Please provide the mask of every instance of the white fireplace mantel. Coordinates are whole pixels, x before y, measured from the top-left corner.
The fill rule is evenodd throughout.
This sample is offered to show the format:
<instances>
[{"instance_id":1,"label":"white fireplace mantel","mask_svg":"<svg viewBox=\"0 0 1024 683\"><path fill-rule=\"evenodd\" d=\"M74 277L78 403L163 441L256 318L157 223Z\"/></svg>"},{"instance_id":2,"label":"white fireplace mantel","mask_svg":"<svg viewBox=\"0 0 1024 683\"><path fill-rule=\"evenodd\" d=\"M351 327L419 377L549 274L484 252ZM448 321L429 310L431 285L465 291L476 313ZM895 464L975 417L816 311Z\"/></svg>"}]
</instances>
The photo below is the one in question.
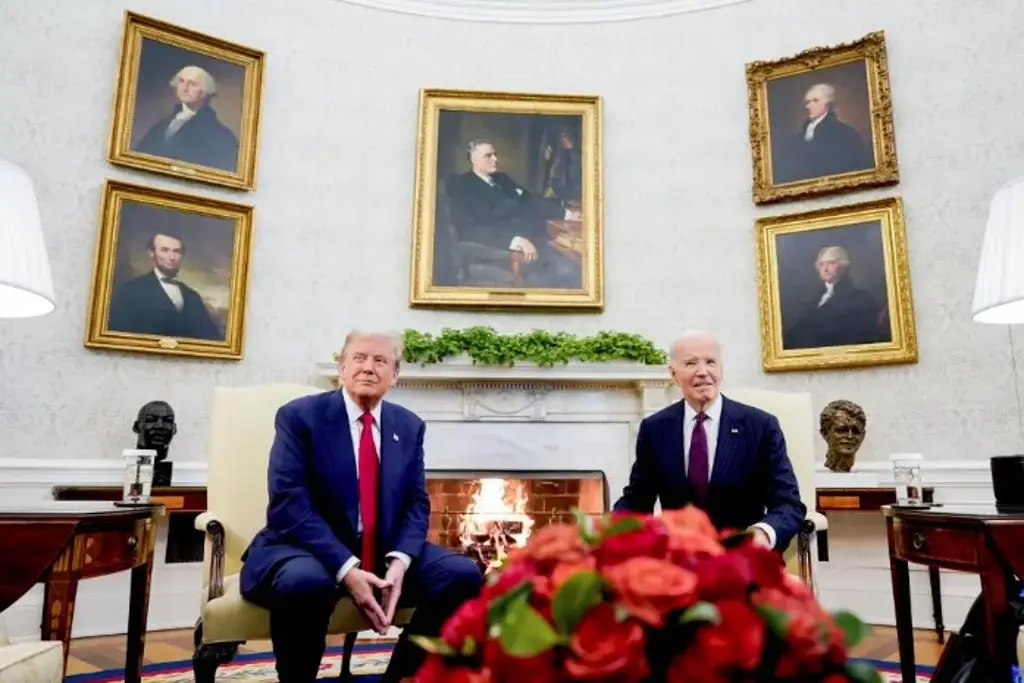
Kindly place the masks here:
<instances>
[{"instance_id":1,"label":"white fireplace mantel","mask_svg":"<svg viewBox=\"0 0 1024 683\"><path fill-rule=\"evenodd\" d=\"M397 385L387 398L412 410L427 423L425 450L428 469L604 471L614 500L628 479L639 421L678 399L678 389L671 381L666 366L606 362L593 363L577 362L545 368L528 362L508 367L473 364L469 358L454 358L438 364L403 364ZM315 384L325 387L337 386L337 365L333 362L316 363Z\"/></svg>"}]
</instances>

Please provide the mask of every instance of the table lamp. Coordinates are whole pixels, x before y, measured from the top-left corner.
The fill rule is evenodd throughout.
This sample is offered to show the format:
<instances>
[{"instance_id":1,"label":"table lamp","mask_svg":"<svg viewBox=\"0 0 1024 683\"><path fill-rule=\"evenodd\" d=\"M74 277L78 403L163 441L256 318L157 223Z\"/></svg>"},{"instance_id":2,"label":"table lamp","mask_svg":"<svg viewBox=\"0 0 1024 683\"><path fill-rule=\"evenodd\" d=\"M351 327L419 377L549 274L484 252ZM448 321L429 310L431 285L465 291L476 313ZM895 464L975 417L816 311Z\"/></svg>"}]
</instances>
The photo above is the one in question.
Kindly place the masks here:
<instances>
[{"instance_id":1,"label":"table lamp","mask_svg":"<svg viewBox=\"0 0 1024 683\"><path fill-rule=\"evenodd\" d=\"M9 162L0 159L0 261L0 318L22 318L46 315L55 309L52 280L33 183L23 170Z\"/></svg>"},{"instance_id":2,"label":"table lamp","mask_svg":"<svg viewBox=\"0 0 1024 683\"><path fill-rule=\"evenodd\" d=\"M1006 324L1024 323L1024 176L1007 183L997 190L990 207L976 282L972 312L975 323ZM1024 454L992 456L989 463L997 506L1015 508L1024 507ZM1011 361L1014 365L1014 377L1016 356L1011 332L1010 337ZM1024 424L1022 424L1022 438L1024 438Z\"/></svg>"}]
</instances>

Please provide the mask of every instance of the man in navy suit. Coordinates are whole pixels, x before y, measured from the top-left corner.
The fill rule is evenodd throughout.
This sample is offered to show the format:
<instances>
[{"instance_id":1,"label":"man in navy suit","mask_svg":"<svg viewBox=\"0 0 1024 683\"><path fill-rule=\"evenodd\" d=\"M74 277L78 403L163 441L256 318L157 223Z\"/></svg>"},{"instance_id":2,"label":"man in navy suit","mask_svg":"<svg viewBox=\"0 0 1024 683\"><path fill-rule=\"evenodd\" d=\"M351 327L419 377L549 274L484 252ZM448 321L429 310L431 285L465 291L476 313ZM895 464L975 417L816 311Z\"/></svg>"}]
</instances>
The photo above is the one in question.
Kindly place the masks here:
<instances>
[{"instance_id":1,"label":"man in navy suit","mask_svg":"<svg viewBox=\"0 0 1024 683\"><path fill-rule=\"evenodd\" d=\"M406 409L381 399L398 379L400 344L387 334L351 333L346 340L338 361L342 389L297 399L283 406L277 414L268 475L269 499L266 524L247 549L240 578L243 597L271 611L271 633L280 683L313 683L323 654L330 617L339 599L349 595L373 629L384 635L391 625L397 606L416 605L416 613L397 643L383 681L391 683L414 674L425 654L407 638L409 634L436 635L447 617L480 590L482 577L474 562L426 542L430 504L424 481L424 421Z\"/></svg>"},{"instance_id":2,"label":"man in navy suit","mask_svg":"<svg viewBox=\"0 0 1024 683\"><path fill-rule=\"evenodd\" d=\"M670 367L671 376L682 391L684 399L642 420L639 430L635 459L629 482L614 508L650 514L657 499L664 509L680 508L692 503L707 512L714 525L720 529L752 530L756 543L783 552L803 525L806 513L777 418L759 409L733 401L718 393L723 374L720 347L714 336L696 333L680 337L673 346Z\"/></svg>"}]
</instances>

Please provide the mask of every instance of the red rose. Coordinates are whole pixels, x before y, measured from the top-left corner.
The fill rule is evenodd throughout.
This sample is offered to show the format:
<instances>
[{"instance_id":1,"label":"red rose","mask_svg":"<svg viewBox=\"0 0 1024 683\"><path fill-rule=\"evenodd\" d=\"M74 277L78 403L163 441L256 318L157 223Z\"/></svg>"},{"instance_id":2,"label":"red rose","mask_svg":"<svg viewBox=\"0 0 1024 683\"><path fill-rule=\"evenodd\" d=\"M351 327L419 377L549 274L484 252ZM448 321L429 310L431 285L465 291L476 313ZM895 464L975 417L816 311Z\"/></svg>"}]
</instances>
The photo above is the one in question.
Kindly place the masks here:
<instances>
[{"instance_id":1,"label":"red rose","mask_svg":"<svg viewBox=\"0 0 1024 683\"><path fill-rule=\"evenodd\" d=\"M535 562L539 572L545 574L549 573L554 566L561 562L577 562L583 560L586 555L586 548L583 542L579 528L575 525L561 524L552 524L542 528L530 538L517 557L526 557L531 559Z\"/></svg>"},{"instance_id":2,"label":"red rose","mask_svg":"<svg viewBox=\"0 0 1024 683\"><path fill-rule=\"evenodd\" d=\"M842 664L847 660L843 633L833 622L830 615L815 601L809 592L790 586L789 589L762 589L753 596L754 602L784 613L787 617L785 640L785 650L776 669L776 676L786 678L798 675L810 675L821 674L823 662ZM795 590L797 595L791 594L788 590Z\"/></svg>"},{"instance_id":3,"label":"red rose","mask_svg":"<svg viewBox=\"0 0 1024 683\"><path fill-rule=\"evenodd\" d=\"M535 562L529 558L525 558L504 566L499 572L489 575L481 594L483 598L489 601L506 594L524 581L531 580L538 572Z\"/></svg>"},{"instance_id":4,"label":"red rose","mask_svg":"<svg viewBox=\"0 0 1024 683\"><path fill-rule=\"evenodd\" d=\"M459 650L466 639L472 637L478 646L482 645L486 637L488 601L482 598L477 598L462 604L446 621L441 632L441 637L446 643Z\"/></svg>"},{"instance_id":5,"label":"red rose","mask_svg":"<svg viewBox=\"0 0 1024 683\"><path fill-rule=\"evenodd\" d=\"M653 626L663 626L665 614L688 606L696 602L697 578L694 573L665 561L647 557L636 557L605 569L603 575L630 614Z\"/></svg>"},{"instance_id":6,"label":"red rose","mask_svg":"<svg viewBox=\"0 0 1024 683\"><path fill-rule=\"evenodd\" d=\"M674 531L683 531L688 532L711 539L718 539L719 534L707 513L695 506L688 504L685 508L665 510L661 514L661 519L671 534Z\"/></svg>"},{"instance_id":7,"label":"red rose","mask_svg":"<svg viewBox=\"0 0 1024 683\"><path fill-rule=\"evenodd\" d=\"M569 642L570 654L565 663L565 670L573 680L599 681L605 683L637 683L646 677L649 673L644 646L644 632L640 623L631 619L621 622L616 619L614 604L602 603L588 611L580 621Z\"/></svg>"},{"instance_id":8,"label":"red rose","mask_svg":"<svg viewBox=\"0 0 1024 683\"><path fill-rule=\"evenodd\" d=\"M556 665L555 652L552 648L533 657L518 657L507 654L502 649L499 640L489 640L484 648L484 663L486 668L492 671L495 683L522 683L523 679L531 683L560 683L562 679L562 672L560 667Z\"/></svg>"},{"instance_id":9,"label":"red rose","mask_svg":"<svg viewBox=\"0 0 1024 683\"><path fill-rule=\"evenodd\" d=\"M687 648L673 659L668 670L666 683L726 683L736 678L735 673L753 671L760 663L765 643L765 625L758 615L743 600L734 599L721 601L716 605L721 618L718 624L701 625L697 630L694 639Z\"/></svg>"},{"instance_id":10,"label":"red rose","mask_svg":"<svg viewBox=\"0 0 1024 683\"><path fill-rule=\"evenodd\" d=\"M431 654L426 659L413 678L416 683L495 683L495 679L488 668L477 670L455 666L449 667L444 659L440 656Z\"/></svg>"},{"instance_id":11,"label":"red rose","mask_svg":"<svg viewBox=\"0 0 1024 683\"><path fill-rule=\"evenodd\" d=\"M636 519L640 526L636 529L615 534L603 539L593 552L599 567L615 565L631 558L642 557L665 559L668 553L669 536L665 527L658 518L652 516L642 517L626 513L613 513L604 528L609 529L615 526L618 521L625 519Z\"/></svg>"},{"instance_id":12,"label":"red rose","mask_svg":"<svg viewBox=\"0 0 1024 683\"><path fill-rule=\"evenodd\" d=\"M586 572L596 570L596 559L592 556L587 556L583 560L576 562L565 562L561 563L554 568L551 574L551 580L554 588L556 589L574 575L580 572Z\"/></svg>"},{"instance_id":13,"label":"red rose","mask_svg":"<svg viewBox=\"0 0 1024 683\"><path fill-rule=\"evenodd\" d=\"M703 558L693 563L692 569L698 578L700 599L714 602L720 599L745 596L752 585L772 587L780 585L786 575L785 567L780 555L771 550L750 545L731 550L722 555Z\"/></svg>"}]
</instances>

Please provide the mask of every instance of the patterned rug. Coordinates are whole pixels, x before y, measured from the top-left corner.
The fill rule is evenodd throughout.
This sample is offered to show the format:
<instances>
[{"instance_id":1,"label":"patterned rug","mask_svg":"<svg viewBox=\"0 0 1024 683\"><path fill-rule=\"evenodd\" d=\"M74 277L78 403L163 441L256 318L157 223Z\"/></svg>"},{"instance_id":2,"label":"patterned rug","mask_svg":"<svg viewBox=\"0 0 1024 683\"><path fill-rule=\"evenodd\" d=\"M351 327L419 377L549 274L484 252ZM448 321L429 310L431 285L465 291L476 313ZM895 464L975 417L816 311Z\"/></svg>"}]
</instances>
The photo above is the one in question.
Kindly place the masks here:
<instances>
[{"instance_id":1,"label":"patterned rug","mask_svg":"<svg viewBox=\"0 0 1024 683\"><path fill-rule=\"evenodd\" d=\"M267 652L239 653L231 664L220 667L217 674L217 683L277 683L272 653ZM352 669L354 674L360 678L360 683L376 683L386 668L392 646L389 642L375 644L357 644L353 658ZM143 683L194 683L190 660L149 665L143 668ZM66 678L66 683L124 683L123 670L118 669L91 673L71 675ZM340 673L341 647L329 647L321 664L319 680L335 680ZM901 679L897 663L865 659L880 671L883 683L899 683ZM917 683L929 683L932 672L932 667L917 666Z\"/></svg>"}]
</instances>

